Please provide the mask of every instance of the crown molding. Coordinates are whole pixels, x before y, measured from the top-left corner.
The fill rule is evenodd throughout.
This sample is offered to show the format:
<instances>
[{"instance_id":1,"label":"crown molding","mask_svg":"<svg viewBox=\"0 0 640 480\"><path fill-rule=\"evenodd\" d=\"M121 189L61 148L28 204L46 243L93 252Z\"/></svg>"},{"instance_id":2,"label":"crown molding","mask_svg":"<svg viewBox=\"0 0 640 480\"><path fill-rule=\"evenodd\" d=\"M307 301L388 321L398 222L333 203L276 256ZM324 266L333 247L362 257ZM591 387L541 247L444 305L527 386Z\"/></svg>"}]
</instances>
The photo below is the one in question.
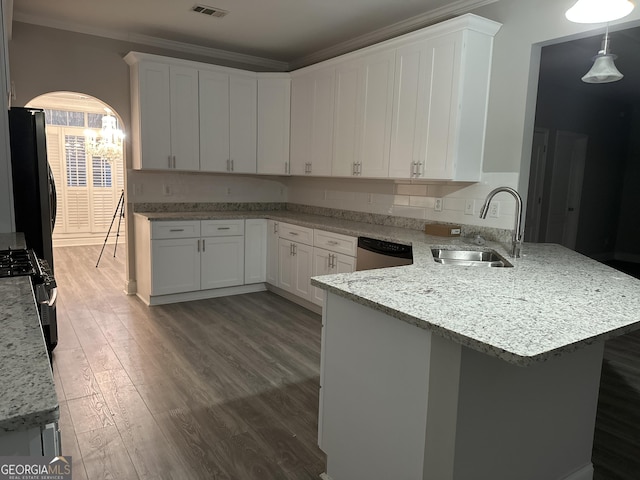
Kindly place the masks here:
<instances>
[{"instance_id":1,"label":"crown molding","mask_svg":"<svg viewBox=\"0 0 640 480\"><path fill-rule=\"evenodd\" d=\"M224 60L258 68L279 71L289 71L289 64L285 62L213 48L169 40L151 36L90 27L85 25L55 20L48 18L23 14L15 12L13 20L19 22L95 36L149 46L216 59Z\"/></svg>"},{"instance_id":2,"label":"crown molding","mask_svg":"<svg viewBox=\"0 0 640 480\"><path fill-rule=\"evenodd\" d=\"M317 63L347 53L402 35L433 24L440 21L469 12L474 9L499 1L500 0L456 0L444 6L376 30L299 58L290 62L291 71L297 69Z\"/></svg>"}]
</instances>

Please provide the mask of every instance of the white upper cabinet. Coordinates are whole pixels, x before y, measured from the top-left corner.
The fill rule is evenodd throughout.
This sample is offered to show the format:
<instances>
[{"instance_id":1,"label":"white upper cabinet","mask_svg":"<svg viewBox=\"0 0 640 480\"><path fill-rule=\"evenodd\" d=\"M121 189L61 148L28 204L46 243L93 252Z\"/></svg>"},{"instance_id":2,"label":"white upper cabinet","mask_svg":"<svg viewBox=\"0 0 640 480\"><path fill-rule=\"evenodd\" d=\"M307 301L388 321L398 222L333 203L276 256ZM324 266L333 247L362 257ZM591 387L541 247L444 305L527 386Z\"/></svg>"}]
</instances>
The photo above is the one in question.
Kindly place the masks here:
<instances>
[{"instance_id":1,"label":"white upper cabinet","mask_svg":"<svg viewBox=\"0 0 640 480\"><path fill-rule=\"evenodd\" d=\"M226 172L230 166L229 161L229 75L226 73L210 71L199 71L200 131L200 167L202 171L219 172Z\"/></svg>"},{"instance_id":2,"label":"white upper cabinet","mask_svg":"<svg viewBox=\"0 0 640 480\"><path fill-rule=\"evenodd\" d=\"M199 146L199 112L198 89L198 71L194 68L170 66L170 77L171 135L171 149L173 157L173 168L183 170L199 170L200 161Z\"/></svg>"},{"instance_id":3,"label":"white upper cabinet","mask_svg":"<svg viewBox=\"0 0 640 480\"><path fill-rule=\"evenodd\" d=\"M395 85L389 178L418 178L461 181L479 181L482 167L493 37L501 24L472 15L466 15L423 30L418 35L408 36L405 43L398 46L396 53Z\"/></svg>"},{"instance_id":4,"label":"white upper cabinet","mask_svg":"<svg viewBox=\"0 0 640 480\"><path fill-rule=\"evenodd\" d=\"M230 161L231 172L240 173L256 173L257 111L257 80L254 75L231 75L230 80Z\"/></svg>"},{"instance_id":5,"label":"white upper cabinet","mask_svg":"<svg viewBox=\"0 0 640 480\"><path fill-rule=\"evenodd\" d=\"M131 83L132 87L132 126L133 136L134 168L195 170L199 170L198 95L198 73L196 69L170 65L151 61L144 61L132 65ZM136 62L135 58L128 56L129 61Z\"/></svg>"},{"instance_id":6,"label":"white upper cabinet","mask_svg":"<svg viewBox=\"0 0 640 480\"><path fill-rule=\"evenodd\" d=\"M200 70L200 130L201 148L200 169L204 171L219 172L256 173L257 103L257 82L254 74L245 75L205 70Z\"/></svg>"},{"instance_id":7,"label":"white upper cabinet","mask_svg":"<svg viewBox=\"0 0 640 480\"><path fill-rule=\"evenodd\" d=\"M336 74L333 159L332 166L332 176L348 176L357 174L357 168L360 158L358 149L360 124L361 116L359 112L361 102L359 96L361 92L359 88L359 80L362 61L357 60L345 62L337 66Z\"/></svg>"},{"instance_id":8,"label":"white upper cabinet","mask_svg":"<svg viewBox=\"0 0 640 480\"><path fill-rule=\"evenodd\" d=\"M289 173L290 120L291 79L288 74L260 74L258 78L257 116L257 174L272 174L281 175Z\"/></svg>"},{"instance_id":9,"label":"white upper cabinet","mask_svg":"<svg viewBox=\"0 0 640 480\"><path fill-rule=\"evenodd\" d=\"M291 91L291 105L290 174L295 175L328 176L332 174L331 168L334 126L335 69L331 67L324 67L292 76Z\"/></svg>"}]
</instances>

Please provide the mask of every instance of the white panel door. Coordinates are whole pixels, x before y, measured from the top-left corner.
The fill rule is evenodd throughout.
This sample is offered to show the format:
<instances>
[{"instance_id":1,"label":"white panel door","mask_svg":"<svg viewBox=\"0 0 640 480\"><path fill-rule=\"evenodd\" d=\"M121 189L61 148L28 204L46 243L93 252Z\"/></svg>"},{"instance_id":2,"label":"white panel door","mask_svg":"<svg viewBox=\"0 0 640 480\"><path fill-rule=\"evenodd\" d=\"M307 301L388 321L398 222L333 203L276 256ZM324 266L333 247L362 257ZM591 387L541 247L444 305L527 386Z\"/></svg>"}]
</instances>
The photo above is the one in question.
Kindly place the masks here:
<instances>
[{"instance_id":1,"label":"white panel door","mask_svg":"<svg viewBox=\"0 0 640 480\"><path fill-rule=\"evenodd\" d=\"M265 282L267 274L267 235L268 221L265 219L248 219L245 222L245 263L244 284L248 284Z\"/></svg>"},{"instance_id":2,"label":"white panel door","mask_svg":"<svg viewBox=\"0 0 640 480\"><path fill-rule=\"evenodd\" d=\"M229 156L229 74L206 71L199 71L199 106L200 128L200 170L204 171L219 172L227 171Z\"/></svg>"},{"instance_id":3,"label":"white panel door","mask_svg":"<svg viewBox=\"0 0 640 480\"><path fill-rule=\"evenodd\" d=\"M310 175L319 176L330 176L332 171L334 124L335 80L335 68L325 68L314 73L312 122L311 151L311 168Z\"/></svg>"},{"instance_id":4,"label":"white panel door","mask_svg":"<svg viewBox=\"0 0 640 480\"><path fill-rule=\"evenodd\" d=\"M244 236L231 236L229 237L208 237L200 239L202 243L201 256L201 290L241 285L244 283Z\"/></svg>"},{"instance_id":5,"label":"white panel door","mask_svg":"<svg viewBox=\"0 0 640 480\"><path fill-rule=\"evenodd\" d=\"M160 295L200 290L200 254L198 250L198 238L184 238L182 239L164 239L151 241L152 253L151 263L152 273L151 295Z\"/></svg>"},{"instance_id":6,"label":"white panel door","mask_svg":"<svg viewBox=\"0 0 640 480\"><path fill-rule=\"evenodd\" d=\"M293 242L285 239L279 239L278 244L279 252L278 259L279 257L278 278L277 286L282 289L289 292L294 293L294 286L295 282L294 273L295 265L293 251Z\"/></svg>"},{"instance_id":7,"label":"white panel door","mask_svg":"<svg viewBox=\"0 0 640 480\"><path fill-rule=\"evenodd\" d=\"M425 76L425 83L423 88L426 98L419 99L427 106L426 115L419 129L420 134L419 141L420 156L424 162L424 170L422 176L431 179L450 179L454 177L456 137L459 101L460 68L462 49L462 33L456 33L427 41L428 54L431 58Z\"/></svg>"},{"instance_id":8,"label":"white panel door","mask_svg":"<svg viewBox=\"0 0 640 480\"><path fill-rule=\"evenodd\" d=\"M395 55L395 51L391 50L368 56L363 61L359 86L362 103L359 107L359 150L358 157L361 164L359 176L388 178L393 102Z\"/></svg>"},{"instance_id":9,"label":"white panel door","mask_svg":"<svg viewBox=\"0 0 640 480\"><path fill-rule=\"evenodd\" d=\"M358 140L361 126L359 122L361 118L359 111L361 105L359 84L361 61L350 61L336 67L336 82L334 128L334 140L332 166L332 176L353 176L357 171L353 164L359 164L359 144Z\"/></svg>"},{"instance_id":10,"label":"white panel door","mask_svg":"<svg viewBox=\"0 0 640 480\"><path fill-rule=\"evenodd\" d=\"M279 256L279 236L278 232L279 222L272 220L267 220L267 250L266 273L266 281L271 284L277 286L278 282Z\"/></svg>"},{"instance_id":11,"label":"white panel door","mask_svg":"<svg viewBox=\"0 0 640 480\"><path fill-rule=\"evenodd\" d=\"M291 82L290 78L258 78L257 141L257 174L289 174L290 120Z\"/></svg>"},{"instance_id":12,"label":"white panel door","mask_svg":"<svg viewBox=\"0 0 640 480\"><path fill-rule=\"evenodd\" d=\"M231 171L238 173L256 173L257 111L257 81L254 77L230 75L230 151Z\"/></svg>"},{"instance_id":13,"label":"white panel door","mask_svg":"<svg viewBox=\"0 0 640 480\"><path fill-rule=\"evenodd\" d=\"M290 129L291 133L290 144L290 173L293 175L305 175L308 169L306 164L312 161L312 148L314 91L315 79L312 73L301 76L296 76L292 79L291 86L291 125Z\"/></svg>"},{"instance_id":14,"label":"white panel door","mask_svg":"<svg viewBox=\"0 0 640 480\"><path fill-rule=\"evenodd\" d=\"M174 169L197 171L200 167L199 140L199 112L198 71L194 68L170 66L171 102L171 148L174 159Z\"/></svg>"},{"instance_id":15,"label":"white panel door","mask_svg":"<svg viewBox=\"0 0 640 480\"><path fill-rule=\"evenodd\" d=\"M432 56L432 51L426 41L422 41L398 48L396 52L395 83L395 89L389 173L390 178L410 178L419 177L422 170L417 163L425 161L420 157L419 146L420 127L424 124L427 110L425 89L428 85L426 75Z\"/></svg>"},{"instance_id":16,"label":"white panel door","mask_svg":"<svg viewBox=\"0 0 640 480\"><path fill-rule=\"evenodd\" d=\"M138 67L138 73L140 104L140 128L141 168L148 169L171 169L171 116L170 99L171 95L169 66L165 64L149 62L141 62Z\"/></svg>"},{"instance_id":17,"label":"white panel door","mask_svg":"<svg viewBox=\"0 0 640 480\"><path fill-rule=\"evenodd\" d=\"M330 252L319 248L314 248L313 253L313 276L317 276L326 275L331 273L331 261ZM312 297L311 301L317 305L322 306L324 301L324 290L316 287L312 287Z\"/></svg>"},{"instance_id":18,"label":"white panel door","mask_svg":"<svg viewBox=\"0 0 640 480\"><path fill-rule=\"evenodd\" d=\"M313 270L313 247L311 246L298 243L294 243L293 253L294 261L294 274L293 293L298 296L310 301L312 300L312 293L310 281Z\"/></svg>"}]
</instances>

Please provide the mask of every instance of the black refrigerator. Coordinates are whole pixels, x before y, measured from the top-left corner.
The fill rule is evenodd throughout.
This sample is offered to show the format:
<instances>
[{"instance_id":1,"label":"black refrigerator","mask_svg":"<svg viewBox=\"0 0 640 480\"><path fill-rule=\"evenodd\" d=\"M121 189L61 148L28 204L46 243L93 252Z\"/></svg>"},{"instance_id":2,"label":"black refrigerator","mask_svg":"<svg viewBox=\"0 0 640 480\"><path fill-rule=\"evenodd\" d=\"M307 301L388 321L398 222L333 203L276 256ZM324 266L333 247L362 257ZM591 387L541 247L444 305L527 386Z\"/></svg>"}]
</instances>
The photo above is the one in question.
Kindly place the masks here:
<instances>
[{"instance_id":1,"label":"black refrigerator","mask_svg":"<svg viewBox=\"0 0 640 480\"><path fill-rule=\"evenodd\" d=\"M53 270L52 232L54 227L57 203L55 185L52 173L47 160L45 122L45 116L43 110L20 108L9 109L9 119L13 188L16 231L25 233L27 247L33 249L38 257L46 260Z\"/></svg>"},{"instance_id":2,"label":"black refrigerator","mask_svg":"<svg viewBox=\"0 0 640 480\"><path fill-rule=\"evenodd\" d=\"M54 180L47 158L45 122L45 113L39 109L10 108L9 113L9 120L14 209L16 231L24 233L27 247L33 250L38 258L46 260L53 274L54 263L53 259L52 234L55 223L57 200ZM44 321L42 309L39 309L45 338L49 352L55 348L58 339L56 310L54 305L46 309L46 321Z\"/></svg>"}]
</instances>

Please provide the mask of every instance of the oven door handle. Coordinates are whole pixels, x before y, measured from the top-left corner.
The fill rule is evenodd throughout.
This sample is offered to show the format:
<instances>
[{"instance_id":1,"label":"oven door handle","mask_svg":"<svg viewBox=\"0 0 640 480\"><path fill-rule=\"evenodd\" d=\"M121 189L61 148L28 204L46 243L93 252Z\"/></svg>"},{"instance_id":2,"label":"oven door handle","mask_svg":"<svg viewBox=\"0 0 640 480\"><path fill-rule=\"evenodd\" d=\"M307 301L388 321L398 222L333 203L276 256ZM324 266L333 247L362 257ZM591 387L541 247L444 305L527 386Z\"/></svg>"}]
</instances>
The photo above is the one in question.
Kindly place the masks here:
<instances>
[{"instance_id":1,"label":"oven door handle","mask_svg":"<svg viewBox=\"0 0 640 480\"><path fill-rule=\"evenodd\" d=\"M52 308L55 307L57 300L57 287L53 287L48 295L44 293L45 294L47 298L46 299L42 299L38 302L42 305L47 305ZM41 294L47 290L43 286L41 290L40 289Z\"/></svg>"}]
</instances>

